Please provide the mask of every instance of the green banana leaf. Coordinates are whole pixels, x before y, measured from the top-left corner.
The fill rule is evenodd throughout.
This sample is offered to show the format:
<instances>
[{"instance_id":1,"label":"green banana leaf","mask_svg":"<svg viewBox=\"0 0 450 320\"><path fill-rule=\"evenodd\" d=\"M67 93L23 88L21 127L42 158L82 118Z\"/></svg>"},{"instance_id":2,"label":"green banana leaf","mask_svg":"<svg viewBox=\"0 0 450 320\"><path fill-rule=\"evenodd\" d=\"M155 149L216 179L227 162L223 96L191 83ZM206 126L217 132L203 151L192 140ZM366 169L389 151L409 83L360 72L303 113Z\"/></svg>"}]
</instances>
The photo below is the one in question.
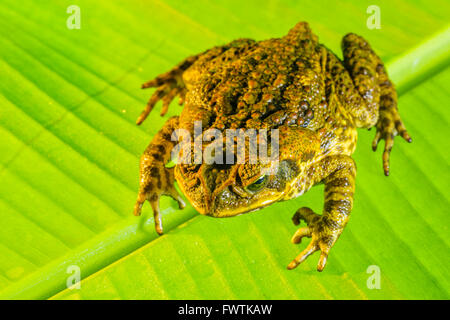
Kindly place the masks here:
<instances>
[{"instance_id":1,"label":"green banana leaf","mask_svg":"<svg viewBox=\"0 0 450 320\"><path fill-rule=\"evenodd\" d=\"M449 271L449 135L450 28L448 21L450 6L447 0L415 1L306 1L166 0L60 1L2 0L0 7L0 299L439 299L448 299L450 288ZM164 198L161 203L165 235L159 237L154 230L150 206L145 204L142 217L131 215L138 188L138 160L147 144L168 117L179 113L180 108L173 102L167 117L159 118L159 105L140 128L133 124L152 91L139 91L140 84L167 70L187 56L241 37L260 40L284 35L296 22L307 20L321 41L340 56L340 41L347 32L363 35L386 63L390 76L398 87L400 113L414 141L411 145L397 139L391 158L391 177L382 174L381 151L373 153L370 147L374 132L360 131L357 151L354 156L358 169L354 209L348 226L332 250L324 273L315 272L318 255L314 255L292 272L285 267L307 244L293 245L289 241L296 229L290 218L299 206L308 206L320 212L323 204L323 187L316 187L300 198L276 204L257 212L228 219L217 219L201 216L190 206L180 212L172 199ZM69 29L67 8L74 4L80 7L81 29ZM380 29L369 29L367 22L372 13L367 8L374 5L380 9ZM79 287L67 287L73 265L79 268L82 280ZM373 265L379 269L380 287L370 286Z\"/></svg>"}]
</instances>

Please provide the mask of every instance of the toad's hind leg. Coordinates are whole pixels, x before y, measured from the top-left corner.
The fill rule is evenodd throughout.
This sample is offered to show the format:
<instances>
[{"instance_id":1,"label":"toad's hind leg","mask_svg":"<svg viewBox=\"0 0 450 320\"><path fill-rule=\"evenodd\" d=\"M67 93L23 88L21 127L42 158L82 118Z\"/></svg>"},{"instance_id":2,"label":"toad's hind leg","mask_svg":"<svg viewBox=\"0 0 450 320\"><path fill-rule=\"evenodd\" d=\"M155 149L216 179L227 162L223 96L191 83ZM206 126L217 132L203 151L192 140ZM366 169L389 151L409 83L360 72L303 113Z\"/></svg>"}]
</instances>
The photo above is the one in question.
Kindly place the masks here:
<instances>
[{"instance_id":1,"label":"toad's hind leg","mask_svg":"<svg viewBox=\"0 0 450 320\"><path fill-rule=\"evenodd\" d=\"M372 146L375 151L379 141L384 138L385 144L383 155L383 166L385 174L389 176L389 156L394 143L395 136L399 135L411 143L411 139L400 117L397 106L397 94L394 86L388 77L386 70L381 60L374 52L366 40L355 34L348 34L343 38L342 45L345 67L352 77L354 85L365 103L365 107L357 108L354 115L356 120L360 122L359 126L369 128L375 125L377 130Z\"/></svg>"}]
</instances>

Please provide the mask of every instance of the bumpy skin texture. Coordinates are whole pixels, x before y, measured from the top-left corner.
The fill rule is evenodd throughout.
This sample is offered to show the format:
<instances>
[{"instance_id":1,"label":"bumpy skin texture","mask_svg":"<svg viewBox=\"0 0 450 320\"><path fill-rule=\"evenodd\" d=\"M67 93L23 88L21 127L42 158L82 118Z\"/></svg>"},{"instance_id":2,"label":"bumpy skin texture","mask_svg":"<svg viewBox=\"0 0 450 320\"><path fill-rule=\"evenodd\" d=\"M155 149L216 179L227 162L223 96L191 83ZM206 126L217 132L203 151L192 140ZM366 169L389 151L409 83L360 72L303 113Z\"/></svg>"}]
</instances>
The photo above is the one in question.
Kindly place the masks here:
<instances>
[{"instance_id":1,"label":"bumpy skin texture","mask_svg":"<svg viewBox=\"0 0 450 320\"><path fill-rule=\"evenodd\" d=\"M184 107L180 116L169 119L152 141L141 158L140 189L134 213L138 216L146 199L151 203L155 217L156 231L161 234L162 228L159 212L159 199L161 195L170 195L179 202L180 208L185 205L173 186L175 178L183 193L200 213L216 217L227 217L259 209L275 202L295 198L319 183L325 183L325 200L322 215L317 214L308 208L300 208L292 219L296 225L303 219L308 226L299 229L292 238L292 243L299 243L303 237L311 237L311 243L287 267L293 269L315 251L321 251L317 270L323 270L330 250L347 224L352 207L355 184L356 167L351 155L356 148L357 128L370 128L375 126L377 131L373 145L374 151L380 139L386 140L383 161L385 174L389 175L389 156L396 134L411 142L398 113L396 91L389 79L382 62L363 38L354 34L347 34L342 40L343 62L321 44L305 22L299 22L285 37L258 42L248 39L240 39L223 46L216 47L186 59L170 71L144 84L142 88L157 87L137 122L141 124L159 100L163 101L162 116L166 113L171 101L178 95ZM178 164L172 169L165 167L175 142L171 141L171 134L178 128L186 129L194 136L194 121L201 121L203 130L214 128L223 131L227 129L279 129L279 162L265 163L246 163L227 165L203 164ZM253 192L249 187L259 182L262 176L264 181L262 188Z\"/></svg>"}]
</instances>

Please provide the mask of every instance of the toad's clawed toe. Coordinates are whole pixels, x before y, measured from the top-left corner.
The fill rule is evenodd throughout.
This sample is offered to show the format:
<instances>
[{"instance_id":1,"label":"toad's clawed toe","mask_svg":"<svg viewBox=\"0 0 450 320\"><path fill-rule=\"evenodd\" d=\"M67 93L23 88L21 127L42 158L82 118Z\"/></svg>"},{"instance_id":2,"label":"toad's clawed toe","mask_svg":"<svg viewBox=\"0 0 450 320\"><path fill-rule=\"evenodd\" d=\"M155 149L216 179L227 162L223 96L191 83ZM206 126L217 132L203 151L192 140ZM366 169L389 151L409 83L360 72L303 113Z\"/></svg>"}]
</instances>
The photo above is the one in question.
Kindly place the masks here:
<instances>
[{"instance_id":1,"label":"toad's clawed toe","mask_svg":"<svg viewBox=\"0 0 450 320\"><path fill-rule=\"evenodd\" d=\"M160 212L159 203L160 196L158 193L154 192L146 192L140 191L138 195L138 198L135 205L134 211L134 215L136 215L137 216L141 214L141 209L146 199L150 202L153 212L155 223L155 228L157 233L161 235L162 233L163 235L163 230Z\"/></svg>"}]
</instances>

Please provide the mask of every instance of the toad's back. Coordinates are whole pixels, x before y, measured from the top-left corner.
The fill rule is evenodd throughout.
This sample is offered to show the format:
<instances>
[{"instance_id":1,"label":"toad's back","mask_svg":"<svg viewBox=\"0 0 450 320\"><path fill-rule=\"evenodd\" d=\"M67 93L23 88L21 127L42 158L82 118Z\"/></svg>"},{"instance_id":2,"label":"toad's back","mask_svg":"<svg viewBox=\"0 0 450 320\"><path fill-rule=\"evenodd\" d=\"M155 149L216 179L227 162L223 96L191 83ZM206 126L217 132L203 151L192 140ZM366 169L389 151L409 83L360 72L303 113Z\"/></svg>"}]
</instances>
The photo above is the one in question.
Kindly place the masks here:
<instances>
[{"instance_id":1,"label":"toad's back","mask_svg":"<svg viewBox=\"0 0 450 320\"><path fill-rule=\"evenodd\" d=\"M315 130L322 127L328 111L325 86L326 75L321 64L325 48L318 44L316 36L299 24L299 28L293 28L286 37L258 42L247 39L239 39L225 46L212 49L198 59L183 75L183 79L187 86L186 106L188 118L192 123L192 110L202 109L201 115L204 125L222 130L228 128L273 128L284 124L295 125Z\"/></svg>"}]
</instances>

